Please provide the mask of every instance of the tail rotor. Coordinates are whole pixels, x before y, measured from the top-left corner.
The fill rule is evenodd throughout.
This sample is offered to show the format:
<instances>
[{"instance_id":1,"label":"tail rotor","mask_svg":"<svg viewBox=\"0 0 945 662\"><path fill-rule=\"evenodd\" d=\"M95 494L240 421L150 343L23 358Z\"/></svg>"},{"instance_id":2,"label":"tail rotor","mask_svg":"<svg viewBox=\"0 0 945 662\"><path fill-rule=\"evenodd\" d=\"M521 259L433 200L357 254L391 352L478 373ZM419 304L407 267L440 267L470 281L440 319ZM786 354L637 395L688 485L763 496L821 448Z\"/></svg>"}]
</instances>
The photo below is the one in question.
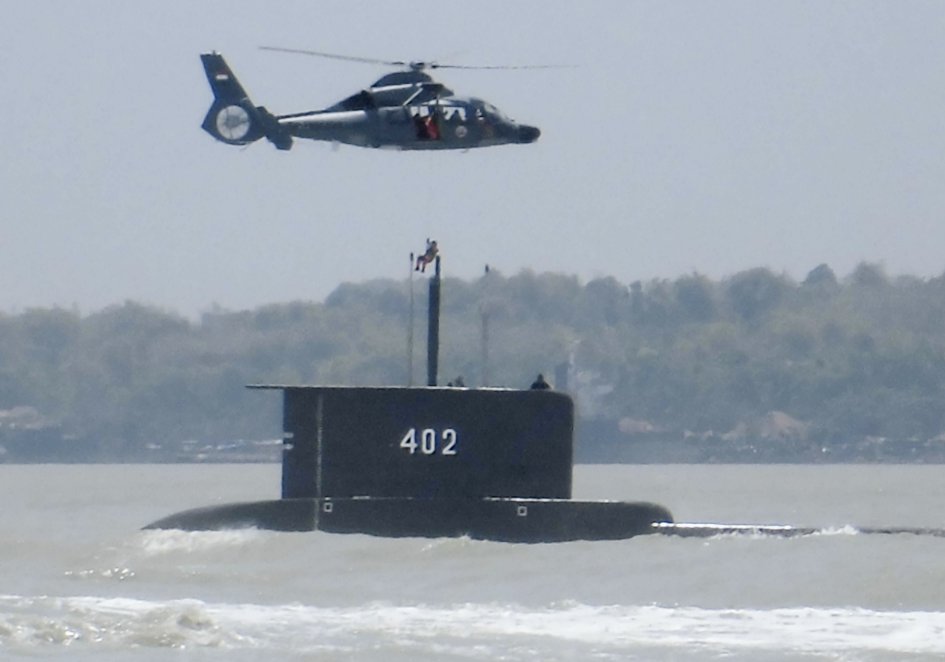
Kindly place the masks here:
<instances>
[{"instance_id":1,"label":"tail rotor","mask_svg":"<svg viewBox=\"0 0 945 662\"><path fill-rule=\"evenodd\" d=\"M253 104L224 59L218 52L201 54L201 58L209 84L214 95L214 101L205 117L201 127L216 139L229 145L247 145L265 137L279 149L288 150L292 145L292 137L279 124L277 119L263 107L258 107Z\"/></svg>"}]
</instances>

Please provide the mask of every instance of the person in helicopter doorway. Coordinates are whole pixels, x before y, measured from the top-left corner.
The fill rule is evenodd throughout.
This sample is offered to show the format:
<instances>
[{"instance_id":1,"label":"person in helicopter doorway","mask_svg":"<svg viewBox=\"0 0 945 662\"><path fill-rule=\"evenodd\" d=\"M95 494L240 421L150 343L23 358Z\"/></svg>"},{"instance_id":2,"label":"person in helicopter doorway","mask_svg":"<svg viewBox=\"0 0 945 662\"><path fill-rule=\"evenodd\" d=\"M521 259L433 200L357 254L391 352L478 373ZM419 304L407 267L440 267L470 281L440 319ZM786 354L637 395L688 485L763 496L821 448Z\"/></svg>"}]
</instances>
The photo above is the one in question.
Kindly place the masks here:
<instances>
[{"instance_id":1,"label":"person in helicopter doorway","mask_svg":"<svg viewBox=\"0 0 945 662\"><path fill-rule=\"evenodd\" d=\"M418 113L413 116L416 132L418 140L440 140L440 132L435 113L429 115L423 116Z\"/></svg>"},{"instance_id":2,"label":"person in helicopter doorway","mask_svg":"<svg viewBox=\"0 0 945 662\"><path fill-rule=\"evenodd\" d=\"M432 241L427 237L425 252L417 257L415 271L425 272L426 266L434 261L438 253L438 246L435 240Z\"/></svg>"}]
</instances>

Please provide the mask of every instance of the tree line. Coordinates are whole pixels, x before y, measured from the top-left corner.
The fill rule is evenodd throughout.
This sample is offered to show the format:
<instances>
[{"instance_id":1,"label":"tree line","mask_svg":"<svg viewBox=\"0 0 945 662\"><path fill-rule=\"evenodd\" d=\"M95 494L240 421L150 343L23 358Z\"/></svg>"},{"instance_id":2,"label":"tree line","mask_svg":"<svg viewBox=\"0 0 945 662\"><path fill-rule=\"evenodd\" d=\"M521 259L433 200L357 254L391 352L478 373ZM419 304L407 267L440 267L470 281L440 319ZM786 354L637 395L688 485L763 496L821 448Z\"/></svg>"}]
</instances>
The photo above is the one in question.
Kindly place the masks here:
<instances>
[{"instance_id":1,"label":"tree line","mask_svg":"<svg viewBox=\"0 0 945 662\"><path fill-rule=\"evenodd\" d=\"M508 277L494 270L474 280L444 278L442 290L440 384L462 376L466 385L526 387L539 372L574 394L581 418L624 422L624 429L666 435L721 435L777 411L804 427L806 437L824 445L868 438L945 440L945 278L889 277L878 264L863 263L840 279L827 264L818 266L800 281L760 267L717 280L695 273L674 278L624 283L610 277L583 282L575 276L525 271ZM376 280L339 285L324 301L271 304L243 312L212 308L193 321L173 312L130 301L88 314L61 308L39 308L0 316L0 415L26 406L43 419L86 440L105 456L134 456L150 444L276 438L281 435L281 403L278 393L246 390L246 383L396 385L425 381L426 281ZM406 339L412 322L416 348L411 377Z\"/></svg>"}]
</instances>

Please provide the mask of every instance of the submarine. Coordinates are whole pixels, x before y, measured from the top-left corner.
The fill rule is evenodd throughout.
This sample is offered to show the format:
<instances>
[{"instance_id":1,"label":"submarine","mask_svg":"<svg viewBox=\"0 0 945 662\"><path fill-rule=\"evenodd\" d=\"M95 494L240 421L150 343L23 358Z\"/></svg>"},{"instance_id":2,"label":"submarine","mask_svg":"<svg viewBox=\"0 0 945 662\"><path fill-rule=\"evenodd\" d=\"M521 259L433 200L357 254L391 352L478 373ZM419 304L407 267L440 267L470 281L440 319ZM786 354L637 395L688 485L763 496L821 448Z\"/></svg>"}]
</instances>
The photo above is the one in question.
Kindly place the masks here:
<instances>
[{"instance_id":1,"label":"submarine","mask_svg":"<svg viewBox=\"0 0 945 662\"><path fill-rule=\"evenodd\" d=\"M653 524L673 522L668 509L646 502L582 501L571 500L573 407L570 396L552 391L434 387L365 387L258 385L251 388L282 390L284 403L282 499L220 505L180 512L148 525L153 529L213 530L250 527L283 531L320 531L394 537L461 537L511 542L545 542L620 539L657 531Z\"/></svg>"},{"instance_id":2,"label":"submarine","mask_svg":"<svg viewBox=\"0 0 945 662\"><path fill-rule=\"evenodd\" d=\"M542 543L581 540L615 540L665 531L674 521L669 509L651 502L572 500L574 402L566 393L543 389L471 388L437 385L440 285L440 256L430 281L426 386L341 386L257 384L248 388L283 392L282 482L280 499L217 505L178 512L147 525L146 529L214 530L244 528L302 532L355 533L386 537L457 537L519 543Z\"/></svg>"}]
</instances>

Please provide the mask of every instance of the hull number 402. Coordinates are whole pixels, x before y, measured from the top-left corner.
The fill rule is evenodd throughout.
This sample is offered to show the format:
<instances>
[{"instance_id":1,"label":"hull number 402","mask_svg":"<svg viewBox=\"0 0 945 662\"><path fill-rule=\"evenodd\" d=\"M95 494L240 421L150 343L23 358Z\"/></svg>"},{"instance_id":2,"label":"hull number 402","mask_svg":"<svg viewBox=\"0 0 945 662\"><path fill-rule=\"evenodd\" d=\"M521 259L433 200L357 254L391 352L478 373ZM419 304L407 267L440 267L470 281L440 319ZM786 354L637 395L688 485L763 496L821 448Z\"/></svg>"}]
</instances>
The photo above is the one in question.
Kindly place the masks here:
<instances>
[{"instance_id":1,"label":"hull number 402","mask_svg":"<svg viewBox=\"0 0 945 662\"><path fill-rule=\"evenodd\" d=\"M447 428L440 431L430 428L419 429L415 428L410 428L400 442L399 446L410 454L437 455L451 456L457 454L457 432L451 428Z\"/></svg>"}]
</instances>

